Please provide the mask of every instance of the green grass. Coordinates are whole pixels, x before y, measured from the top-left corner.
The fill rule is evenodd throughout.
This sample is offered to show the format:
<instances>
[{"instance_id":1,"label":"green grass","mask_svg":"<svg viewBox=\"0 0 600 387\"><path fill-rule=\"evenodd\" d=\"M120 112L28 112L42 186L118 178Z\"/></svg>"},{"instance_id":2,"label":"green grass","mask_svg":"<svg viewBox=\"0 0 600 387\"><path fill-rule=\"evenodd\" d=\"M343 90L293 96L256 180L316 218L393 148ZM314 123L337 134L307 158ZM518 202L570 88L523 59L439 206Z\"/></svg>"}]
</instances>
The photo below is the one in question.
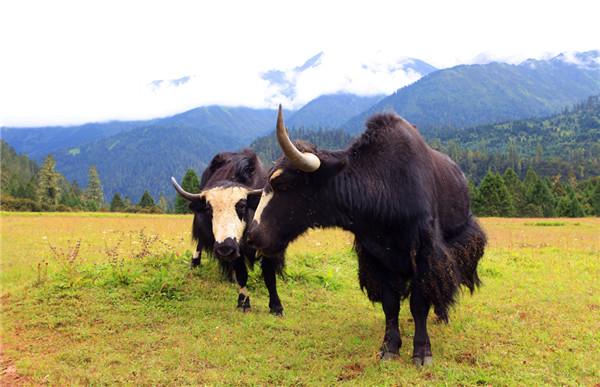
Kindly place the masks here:
<instances>
[{"instance_id":1,"label":"green grass","mask_svg":"<svg viewBox=\"0 0 600 387\"><path fill-rule=\"evenodd\" d=\"M1 336L2 350L25 384L134 384L138 385L241 384L357 384L536 385L540 384L593 385L600 381L600 220L483 219L491 241L479 271L485 285L472 296L463 294L447 325L436 323L432 316L429 323L435 365L418 371L411 363L413 325L406 302L401 311L402 350L400 360L381 363L375 357L383 335L383 314L379 305L372 305L357 287L356 258L352 250L352 236L338 230L314 230L289 247L286 279L278 284L286 315L281 319L268 314L268 296L257 269L249 279L253 310L246 315L235 311L236 287L220 280L217 265L205 259L201 268L192 271L187 267L193 246L190 239L191 216L88 214L27 214L1 213ZM562 227L525 227L544 222L561 223Z\"/></svg>"},{"instance_id":2,"label":"green grass","mask_svg":"<svg viewBox=\"0 0 600 387\"><path fill-rule=\"evenodd\" d=\"M525 223L526 226L550 227L556 227L565 226L566 224L565 222L551 221L541 221L539 222ZM578 225L578 223L570 223L570 225L574 226Z\"/></svg>"}]
</instances>

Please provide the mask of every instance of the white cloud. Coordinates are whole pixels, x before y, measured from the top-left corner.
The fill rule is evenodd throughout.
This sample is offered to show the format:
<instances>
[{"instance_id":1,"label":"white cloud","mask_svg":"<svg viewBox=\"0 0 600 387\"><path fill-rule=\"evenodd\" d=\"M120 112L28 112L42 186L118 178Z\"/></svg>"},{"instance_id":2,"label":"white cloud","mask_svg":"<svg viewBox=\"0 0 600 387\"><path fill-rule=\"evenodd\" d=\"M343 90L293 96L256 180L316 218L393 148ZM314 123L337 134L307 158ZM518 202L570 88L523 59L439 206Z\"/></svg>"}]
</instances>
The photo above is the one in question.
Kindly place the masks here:
<instances>
[{"instance_id":1,"label":"white cloud","mask_svg":"<svg viewBox=\"0 0 600 387\"><path fill-rule=\"evenodd\" d=\"M229 1L207 2L183 1L44 1L19 0L0 2L0 125L32 125L78 123L97 120L146 118L175 113L201 104L214 103L233 105L263 106L265 100L275 103L279 92L259 77L267 69L291 69L319 51L325 51L321 71L311 70L298 76L295 101L283 101L295 106L321 93L342 90L359 93L390 92L415 78L416 74L382 71L398 57L419 58L440 68L471 61L478 53L489 52L488 57L538 57L548 52L579 51L597 48L600 25L597 21L598 6L587 0L531 2L517 0L481 2L467 0L404 2L377 0L366 2L309 0L292 2L266 1ZM169 87L153 92L147 87L154 79L172 80L193 75L190 81L176 88ZM372 74L360 67L364 63L380 71Z\"/></svg>"}]
</instances>

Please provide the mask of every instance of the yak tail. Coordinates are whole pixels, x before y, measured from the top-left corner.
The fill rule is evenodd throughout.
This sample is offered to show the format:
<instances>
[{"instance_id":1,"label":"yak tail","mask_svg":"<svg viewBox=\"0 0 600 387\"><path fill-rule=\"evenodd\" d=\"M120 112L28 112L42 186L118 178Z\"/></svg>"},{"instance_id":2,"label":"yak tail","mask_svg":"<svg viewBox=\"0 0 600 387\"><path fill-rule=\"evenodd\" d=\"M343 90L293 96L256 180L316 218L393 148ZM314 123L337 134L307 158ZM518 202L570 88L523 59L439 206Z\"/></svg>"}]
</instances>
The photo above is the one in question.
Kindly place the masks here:
<instances>
[{"instance_id":1,"label":"yak tail","mask_svg":"<svg viewBox=\"0 0 600 387\"><path fill-rule=\"evenodd\" d=\"M477 267L479 261L483 255L487 240L485 233L475 218L471 217L465 230L446 243L450 252L456 263L457 268L460 274L461 285L466 286L472 293L481 283L477 273Z\"/></svg>"},{"instance_id":2,"label":"yak tail","mask_svg":"<svg viewBox=\"0 0 600 387\"><path fill-rule=\"evenodd\" d=\"M475 219L471 217L462 232L447 241L438 239L430 230L422 231L419 236L420 248L416 261L417 271L412 286L419 286L433 305L434 311L440 320L448 323L448 314L450 307L456 302L456 295L461 285L466 286L472 293L480 283L477 273L477 265L483 254L486 241L485 234Z\"/></svg>"}]
</instances>

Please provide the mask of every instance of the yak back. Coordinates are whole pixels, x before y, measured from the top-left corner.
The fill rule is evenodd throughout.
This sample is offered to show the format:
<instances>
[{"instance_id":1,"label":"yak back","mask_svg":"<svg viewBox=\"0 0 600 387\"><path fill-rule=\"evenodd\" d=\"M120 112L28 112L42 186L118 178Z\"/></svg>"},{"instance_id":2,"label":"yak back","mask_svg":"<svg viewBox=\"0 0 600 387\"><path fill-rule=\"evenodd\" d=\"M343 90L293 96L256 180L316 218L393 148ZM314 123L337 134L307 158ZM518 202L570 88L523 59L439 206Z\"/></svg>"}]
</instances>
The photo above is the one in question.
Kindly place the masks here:
<instances>
[{"instance_id":1,"label":"yak back","mask_svg":"<svg viewBox=\"0 0 600 387\"><path fill-rule=\"evenodd\" d=\"M200 189L203 190L228 183L234 183L255 189L263 188L266 182L267 176L267 172L255 152L249 149L244 149L238 152L224 152L216 154L202 175L200 183Z\"/></svg>"},{"instance_id":2,"label":"yak back","mask_svg":"<svg viewBox=\"0 0 600 387\"><path fill-rule=\"evenodd\" d=\"M368 120L366 131L347 149L349 162L348 173L352 176L343 178L344 183L351 185L346 195L351 200L353 209L385 227L394 225L407 226L425 217L437 219L444 234L450 236L460 231L467 224L469 217L469 200L466 180L461 170L449 157L429 147L415 126L393 113L384 113L375 115Z\"/></svg>"}]
</instances>

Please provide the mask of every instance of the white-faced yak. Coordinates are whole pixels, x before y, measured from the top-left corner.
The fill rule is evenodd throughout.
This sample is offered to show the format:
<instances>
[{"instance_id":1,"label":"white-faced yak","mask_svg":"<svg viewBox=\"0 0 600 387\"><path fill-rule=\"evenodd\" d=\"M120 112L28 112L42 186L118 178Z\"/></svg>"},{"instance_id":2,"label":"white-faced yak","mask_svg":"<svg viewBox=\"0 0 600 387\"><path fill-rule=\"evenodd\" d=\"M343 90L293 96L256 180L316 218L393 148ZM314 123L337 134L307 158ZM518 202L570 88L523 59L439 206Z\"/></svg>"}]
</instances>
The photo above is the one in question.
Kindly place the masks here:
<instances>
[{"instance_id":1,"label":"white-faced yak","mask_svg":"<svg viewBox=\"0 0 600 387\"><path fill-rule=\"evenodd\" d=\"M284 154L273 167L248 232L248 243L266 254L283 254L289 243L311 227L340 227L353 233L355 237L354 245L358 258L360 285L372 302L381 302L386 320L385 333L380 353L382 359L398 358L401 341L398 319L401 299L408 297L415 326L413 360L416 365L429 365L432 361L431 345L427 330L427 318L431 305L440 319L447 322L449 308L455 301L460 284L472 290L480 283L476 269L484 250L487 238L472 214L466 178L457 165L447 156L429 147L415 127L395 114L377 114L368 119L366 131L344 151L321 150L305 142L291 143L284 125L280 106L277 124L277 137Z\"/></svg>"},{"instance_id":2,"label":"white-faced yak","mask_svg":"<svg viewBox=\"0 0 600 387\"><path fill-rule=\"evenodd\" d=\"M202 175L200 183L200 193L188 193L172 177L172 183L179 194L190 202L189 207L194 213L192 236L198 243L191 263L192 267L200 265L201 252L204 251L210 256L216 257L225 276L230 279L235 279L239 286L237 307L246 312L251 309L250 298L246 287L248 276L248 268L252 268L258 258L255 250L244 243L247 225L252 219L262 189L266 183L267 173L256 154L248 149L236 153L224 152L216 155ZM284 312L277 292L276 283L276 274L281 274L284 265L283 256L277 254L269 256L260 256L261 266L265 284L269 292L269 307L272 314L280 315Z\"/></svg>"}]
</instances>

